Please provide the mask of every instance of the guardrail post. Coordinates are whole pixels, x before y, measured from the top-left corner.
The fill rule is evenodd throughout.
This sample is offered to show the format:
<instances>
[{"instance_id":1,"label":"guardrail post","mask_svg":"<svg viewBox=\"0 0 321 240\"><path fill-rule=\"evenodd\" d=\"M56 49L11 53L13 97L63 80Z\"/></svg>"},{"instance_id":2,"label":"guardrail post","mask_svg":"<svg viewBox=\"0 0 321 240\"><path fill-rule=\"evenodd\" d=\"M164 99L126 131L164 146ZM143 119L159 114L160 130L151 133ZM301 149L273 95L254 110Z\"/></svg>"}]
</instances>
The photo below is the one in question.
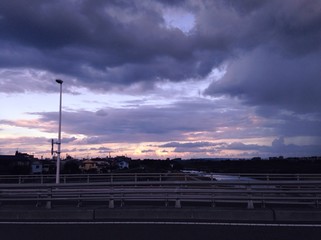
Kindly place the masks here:
<instances>
[{"instance_id":1,"label":"guardrail post","mask_svg":"<svg viewBox=\"0 0 321 240\"><path fill-rule=\"evenodd\" d=\"M181 202L179 198L177 198L175 202L175 208L181 208Z\"/></svg>"},{"instance_id":2,"label":"guardrail post","mask_svg":"<svg viewBox=\"0 0 321 240\"><path fill-rule=\"evenodd\" d=\"M253 209L254 207L253 200L249 199L248 201L247 208L249 209Z\"/></svg>"},{"instance_id":3,"label":"guardrail post","mask_svg":"<svg viewBox=\"0 0 321 240\"><path fill-rule=\"evenodd\" d=\"M110 208L114 208L114 202L113 189L114 191L113 187L111 187L110 192L109 203L108 207Z\"/></svg>"},{"instance_id":4,"label":"guardrail post","mask_svg":"<svg viewBox=\"0 0 321 240\"><path fill-rule=\"evenodd\" d=\"M46 207L47 209L51 209L52 208L52 204L51 200L52 196L52 188L50 187L49 186L48 191L47 197L48 199L46 203Z\"/></svg>"},{"instance_id":5,"label":"guardrail post","mask_svg":"<svg viewBox=\"0 0 321 240\"><path fill-rule=\"evenodd\" d=\"M80 195L79 193L77 206L78 208L82 206L81 194Z\"/></svg>"},{"instance_id":6,"label":"guardrail post","mask_svg":"<svg viewBox=\"0 0 321 240\"><path fill-rule=\"evenodd\" d=\"M40 201L41 197L41 193L38 192L37 197L36 207L40 207L41 203Z\"/></svg>"},{"instance_id":7,"label":"guardrail post","mask_svg":"<svg viewBox=\"0 0 321 240\"><path fill-rule=\"evenodd\" d=\"M249 200L248 198L247 207L249 209L253 209L254 207L254 206L252 198L252 194L250 193L251 189L251 186L247 186L248 196Z\"/></svg>"},{"instance_id":8,"label":"guardrail post","mask_svg":"<svg viewBox=\"0 0 321 240\"><path fill-rule=\"evenodd\" d=\"M123 207L125 205L124 194L123 192L121 195L121 198L120 207Z\"/></svg>"},{"instance_id":9,"label":"guardrail post","mask_svg":"<svg viewBox=\"0 0 321 240\"><path fill-rule=\"evenodd\" d=\"M114 200L115 199L111 198L109 200L109 208L114 208Z\"/></svg>"},{"instance_id":10,"label":"guardrail post","mask_svg":"<svg viewBox=\"0 0 321 240\"><path fill-rule=\"evenodd\" d=\"M216 204L214 198L214 194L212 194L212 205L211 203L212 207L216 207Z\"/></svg>"},{"instance_id":11,"label":"guardrail post","mask_svg":"<svg viewBox=\"0 0 321 240\"><path fill-rule=\"evenodd\" d=\"M169 202L168 204L169 201L168 200L168 193L166 193L165 206L166 207L168 207Z\"/></svg>"}]
</instances>

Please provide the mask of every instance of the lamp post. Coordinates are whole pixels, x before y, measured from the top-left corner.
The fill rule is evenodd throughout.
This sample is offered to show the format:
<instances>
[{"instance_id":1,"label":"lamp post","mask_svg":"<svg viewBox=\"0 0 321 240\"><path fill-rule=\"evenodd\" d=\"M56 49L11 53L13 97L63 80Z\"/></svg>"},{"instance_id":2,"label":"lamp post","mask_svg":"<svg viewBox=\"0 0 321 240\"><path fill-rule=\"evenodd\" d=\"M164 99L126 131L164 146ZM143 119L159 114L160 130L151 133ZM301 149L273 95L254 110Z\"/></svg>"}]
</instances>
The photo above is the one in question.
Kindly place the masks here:
<instances>
[{"instance_id":1,"label":"lamp post","mask_svg":"<svg viewBox=\"0 0 321 240\"><path fill-rule=\"evenodd\" d=\"M59 126L58 135L58 139L57 146L58 144L57 151L57 155L56 172L56 184L59 184L60 182L60 163L61 145L61 128L62 110L62 85L63 81L59 79L57 79L56 81L59 85L60 83L60 96L59 113Z\"/></svg>"}]
</instances>

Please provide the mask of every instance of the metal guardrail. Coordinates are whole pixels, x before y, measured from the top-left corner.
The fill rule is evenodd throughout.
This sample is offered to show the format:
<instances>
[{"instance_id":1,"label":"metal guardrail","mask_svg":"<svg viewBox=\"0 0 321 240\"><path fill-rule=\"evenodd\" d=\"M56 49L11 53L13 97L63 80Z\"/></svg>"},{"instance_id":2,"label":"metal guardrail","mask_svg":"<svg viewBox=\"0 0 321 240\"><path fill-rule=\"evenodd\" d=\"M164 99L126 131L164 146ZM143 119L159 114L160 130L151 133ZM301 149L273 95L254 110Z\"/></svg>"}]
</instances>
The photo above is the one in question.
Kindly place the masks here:
<instances>
[{"instance_id":1,"label":"metal guardrail","mask_svg":"<svg viewBox=\"0 0 321 240\"><path fill-rule=\"evenodd\" d=\"M185 181L206 179L211 181L222 180L231 180L244 181L253 180L272 181L279 180L277 181L290 180L292 181L321 180L321 174L264 174L242 173L243 174L235 173L207 173L200 175L192 171L188 172L168 173L120 173L98 174L60 174L60 183L84 183L107 182L130 181L136 182L141 181L161 181L176 180ZM43 174L39 175L35 174L36 175L0 175L0 183L17 183L21 184L34 183L55 183L56 176L52 174Z\"/></svg>"},{"instance_id":2,"label":"metal guardrail","mask_svg":"<svg viewBox=\"0 0 321 240\"><path fill-rule=\"evenodd\" d=\"M276 173L210 173L195 171L183 171L184 173L188 173L206 177L210 179L219 180L252 180L250 179L257 180L262 180L266 181L275 180L321 180L321 174L312 174L292 173L284 174L283 172L282 174Z\"/></svg>"},{"instance_id":3,"label":"metal guardrail","mask_svg":"<svg viewBox=\"0 0 321 240\"><path fill-rule=\"evenodd\" d=\"M105 182L134 181L132 182L145 181L158 181L177 180L181 180L188 181L196 178L196 176L186 173L111 173L107 174L60 174L60 183L86 183ZM34 183L43 183L41 184L50 183L55 183L56 176L52 174L45 175L0 175L0 183L17 183L21 184ZM202 177L197 177L197 181L198 180Z\"/></svg>"},{"instance_id":4,"label":"metal guardrail","mask_svg":"<svg viewBox=\"0 0 321 240\"><path fill-rule=\"evenodd\" d=\"M90 183L42 184L27 183L23 184L0 184L0 201L3 205L8 204L34 204L37 206L45 205L46 208L50 208L54 205L75 205L80 206L84 204L105 205L113 209L117 203L120 207L126 204L141 204L154 205L155 203L162 204L166 206L172 205L179 209L182 205L197 205L204 204L208 206L228 206L241 205L248 208L261 207L265 207L270 205L289 206L319 207L321 200L321 180L304 180L262 181L258 180L244 181L234 181L188 180L175 180L159 181L159 179L152 181L117 181Z\"/></svg>"}]
</instances>

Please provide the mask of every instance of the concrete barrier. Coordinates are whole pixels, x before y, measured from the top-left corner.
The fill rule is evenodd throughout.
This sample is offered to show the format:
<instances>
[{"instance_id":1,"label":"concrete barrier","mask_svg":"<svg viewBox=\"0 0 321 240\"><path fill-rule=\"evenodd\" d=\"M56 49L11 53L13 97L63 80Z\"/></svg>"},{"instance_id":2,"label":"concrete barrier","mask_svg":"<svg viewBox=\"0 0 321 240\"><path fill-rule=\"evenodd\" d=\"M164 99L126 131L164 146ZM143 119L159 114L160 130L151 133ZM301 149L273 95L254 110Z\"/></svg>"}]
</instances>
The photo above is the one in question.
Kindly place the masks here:
<instances>
[{"instance_id":1,"label":"concrete barrier","mask_svg":"<svg viewBox=\"0 0 321 240\"><path fill-rule=\"evenodd\" d=\"M224 222L236 222L259 223L272 223L276 222L289 223L297 222L306 223L321 223L321 210L317 209L250 209L228 208L180 208L160 207L146 208L142 207L138 208L125 207L121 208L108 208L108 205L104 208L70 208L56 207L52 209L40 208L32 208L28 208L24 209L20 207L19 209L13 209L0 208L0 222L9 221L96 221L167 221Z\"/></svg>"},{"instance_id":2,"label":"concrete barrier","mask_svg":"<svg viewBox=\"0 0 321 240\"><path fill-rule=\"evenodd\" d=\"M62 220L66 221L67 220L74 221L93 220L94 210L81 210L73 209L75 210L61 209L42 209L20 210L16 210L0 210L0 221L6 221L10 220L17 221L57 221Z\"/></svg>"},{"instance_id":3,"label":"concrete barrier","mask_svg":"<svg viewBox=\"0 0 321 240\"><path fill-rule=\"evenodd\" d=\"M318 209L308 209L304 210L290 209L286 210L282 209L276 209L278 210L274 210L275 214L275 221L282 222L308 222L321 223L321 211Z\"/></svg>"},{"instance_id":4,"label":"concrete barrier","mask_svg":"<svg viewBox=\"0 0 321 240\"><path fill-rule=\"evenodd\" d=\"M95 211L95 220L101 221L125 219L126 220L173 220L196 221L233 221L256 222L271 222L274 220L273 215L273 211L267 209L257 210L253 209L249 210L245 209L188 209L172 209L169 208L165 209L101 209Z\"/></svg>"}]
</instances>

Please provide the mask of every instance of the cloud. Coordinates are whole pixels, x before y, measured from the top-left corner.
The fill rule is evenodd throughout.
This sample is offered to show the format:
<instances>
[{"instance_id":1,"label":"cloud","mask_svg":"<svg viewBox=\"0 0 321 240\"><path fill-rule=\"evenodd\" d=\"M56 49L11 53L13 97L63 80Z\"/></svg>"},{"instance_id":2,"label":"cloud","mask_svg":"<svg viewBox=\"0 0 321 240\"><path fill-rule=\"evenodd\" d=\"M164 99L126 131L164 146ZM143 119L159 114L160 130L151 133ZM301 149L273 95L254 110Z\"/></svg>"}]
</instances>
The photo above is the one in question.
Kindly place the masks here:
<instances>
[{"instance_id":1,"label":"cloud","mask_svg":"<svg viewBox=\"0 0 321 240\"><path fill-rule=\"evenodd\" d=\"M174 141L186 139L186 134L195 134L199 133L218 138L229 137L235 130L240 134L244 134L244 137L259 134L257 129L252 129L254 123L250 118L252 113L247 109L243 109L239 106L231 103L220 104L216 107L213 107L216 102L220 103L220 100L191 99L187 101L182 101L161 105L144 105L128 108L104 108L97 111L86 111L82 110L69 112L70 111L63 111L63 132L72 135L79 134L87 137L82 140L82 144L96 144L106 142L151 142L168 141L169 138ZM44 123L49 123L53 126L57 126L57 113L51 112L39 112L34 114L40 117L37 121ZM56 131L56 127L48 127L47 132ZM18 121L11 123L19 125ZM38 127L43 127L41 123Z\"/></svg>"},{"instance_id":2,"label":"cloud","mask_svg":"<svg viewBox=\"0 0 321 240\"><path fill-rule=\"evenodd\" d=\"M212 154L219 153L219 150L216 148L222 143L206 142L189 142L185 143L177 142L171 142L161 145L158 146L161 148L174 148L174 152L177 153L193 153L206 154L210 153Z\"/></svg>"},{"instance_id":3,"label":"cloud","mask_svg":"<svg viewBox=\"0 0 321 240\"><path fill-rule=\"evenodd\" d=\"M111 1L89 0L66 1L28 0L0 2L0 92L5 94L37 92L57 92L53 79L60 78L64 80L64 93L77 94L76 88L92 92L115 92L141 96L141 100L122 107L100 107L96 109L77 108L63 111L63 129L70 143L86 144L160 142L172 144L176 151L220 151L227 150L271 153L276 150L277 142L281 148L293 152L308 152L307 146L319 146L321 133L321 110L320 105L321 73L319 67L321 60L321 3L317 0L257 0L234 1L230 0L202 1L185 0L177 1ZM34 129L47 133L56 132L57 112L35 112L32 120L0 119L2 131L9 126ZM264 145L254 144L249 139L265 139L265 143L280 136L284 136L268 148ZM162 85L181 87L180 99ZM217 68L225 68L225 74L221 79L210 74ZM302 140L300 149L293 139L315 139L308 144ZM227 143L220 146L204 146L214 140ZM188 93L199 90L199 97L192 96ZM151 95L156 100L151 104L147 101ZM209 86L204 86L209 80L213 80Z\"/></svg>"},{"instance_id":4,"label":"cloud","mask_svg":"<svg viewBox=\"0 0 321 240\"><path fill-rule=\"evenodd\" d=\"M280 137L273 140L271 145L248 144L240 142L218 142L220 143L212 142L191 142L187 143L175 142L171 142L158 146L161 148L174 148L174 152L179 153L195 153L210 154L213 156L220 156L220 153L225 152L225 157L226 156L229 156L226 152L233 151L233 154L230 153L230 156L239 156L248 157L260 156L265 157L274 156L278 156L282 155L288 157L321 155L320 145L303 145L303 146L292 144L286 144L284 137Z\"/></svg>"},{"instance_id":5,"label":"cloud","mask_svg":"<svg viewBox=\"0 0 321 240\"><path fill-rule=\"evenodd\" d=\"M259 155L267 157L268 156L276 156L280 155L296 157L294 156L307 156L320 155L321 153L320 149L320 145L302 145L290 144L286 144L284 137L280 137L273 140L271 145L248 144L246 144L239 142L233 142L229 144L224 145L220 145L220 150L230 150L249 151Z\"/></svg>"},{"instance_id":6,"label":"cloud","mask_svg":"<svg viewBox=\"0 0 321 240\"><path fill-rule=\"evenodd\" d=\"M51 140L47 138L43 137L8 137L4 138L0 138L0 146L1 146L0 150L0 154L9 155L13 155L17 150L22 152L26 152L32 154L37 150L37 154L41 154L42 151L38 151L40 150L34 147L37 146L47 146L48 151L45 152L49 153L50 152L51 144Z\"/></svg>"},{"instance_id":7,"label":"cloud","mask_svg":"<svg viewBox=\"0 0 321 240\"><path fill-rule=\"evenodd\" d=\"M321 109L316 102L321 102L321 97L318 91L321 86L320 78L321 74L317 63L321 61L321 52L312 53L307 56L296 58L290 58L273 53L270 53L266 50L256 50L237 60L229 66L226 74L221 80L213 82L205 93L212 95L227 95L233 97L237 97L245 103L251 105L265 107L273 107L278 109L282 109L298 113L312 113L314 112L321 113Z\"/></svg>"},{"instance_id":8,"label":"cloud","mask_svg":"<svg viewBox=\"0 0 321 240\"><path fill-rule=\"evenodd\" d=\"M208 99L194 98L161 105L138 105L127 108L103 108L91 111L85 110L62 111L62 131L70 137L70 141L76 141L80 144L94 144L118 142L136 143L145 142L167 142L172 141L173 143L167 143L167 147L177 141L183 141L187 138L194 139L191 143L180 144L180 147L193 147L197 144L211 144L206 140L261 138L274 138L280 135L286 137L308 136L317 138L321 136L319 129L320 121L315 115L294 115L290 113L271 110L258 115L258 108L250 108L228 99ZM1 124L14 127L35 128L48 133L57 133L58 116L57 112L36 112L31 114L35 120L0 120ZM79 135L83 137L74 137Z\"/></svg>"},{"instance_id":9,"label":"cloud","mask_svg":"<svg viewBox=\"0 0 321 240\"><path fill-rule=\"evenodd\" d=\"M265 112L271 108L288 111L298 114L316 113L321 115L321 108L315 103L321 101L320 95L317 90L321 87L320 79L321 75L318 64L321 59L321 28L320 24L321 18L319 12L321 8L320 1L260 1L262 4L257 4L252 1L237 3L229 1L229 5L240 12L239 19L242 26L239 30L232 31L239 34L240 51L234 59L230 59L225 75L221 80L213 82L206 91L206 95L217 96L222 95L239 99L245 104L258 107L258 113Z\"/></svg>"},{"instance_id":10,"label":"cloud","mask_svg":"<svg viewBox=\"0 0 321 240\"><path fill-rule=\"evenodd\" d=\"M71 143L77 140L77 138L75 137L64 138L66 137L62 138L61 142L64 143Z\"/></svg>"},{"instance_id":11,"label":"cloud","mask_svg":"<svg viewBox=\"0 0 321 240\"><path fill-rule=\"evenodd\" d=\"M238 77L237 83L248 82L242 90L236 90L240 86L236 83L210 87L207 94L224 93L234 95L248 97L248 101L265 100L249 93L254 87L268 87L265 96L273 90L277 90L279 99L284 88L276 89L274 85L282 81L285 86L289 84L291 77L295 77L296 85L290 85L295 93L300 89L304 76L310 76L304 89L310 90L319 76L316 64L320 58L321 34L320 19L320 2L315 0L301 1L286 0L282 1L273 0L267 1L176 1L172 3L165 1L136 2L116 1L90 1L86 0L72 1L35 1L28 1L28 8L23 0L0 3L0 42L3 48L0 59L0 67L9 71L16 71L22 68L28 68L35 72L41 71L47 74L60 75L68 79L68 84L74 86L83 86L93 90L106 91L118 88L125 88L137 84L142 88L153 88L156 82L169 81L184 81L188 79L199 79L208 75L213 68L234 60L226 79ZM172 18L183 12L188 13L194 18L194 23L187 36L180 28L166 28L166 14L171 13ZM13 90L10 82L2 81L5 91L24 91L31 88L26 84ZM254 84L260 82L267 82L268 75L273 79L272 84ZM51 91L49 86L40 88L44 91ZM290 104L288 98L281 100L286 104ZM298 102L304 94L298 92ZM302 65L309 66L300 72ZM288 74L290 75L286 81L282 79ZM250 67L257 62L255 69ZM261 95L259 88L256 95Z\"/></svg>"},{"instance_id":12,"label":"cloud","mask_svg":"<svg viewBox=\"0 0 321 240\"><path fill-rule=\"evenodd\" d=\"M25 3L19 1L1 4L1 29L0 40L7 51L2 55L0 64L3 68L26 67L45 70L50 72L63 74L78 78L78 83L89 88L102 88L107 90L111 84L119 85L130 84L137 82L153 81L159 78L163 79L182 80L187 75L198 76L198 71L195 65L191 51L192 43L184 33L178 29L170 29L162 27L165 21L157 4L134 3L126 2L119 3L114 2L88 1L84 0L75 2L55 1L32 1L28 2L28 7L22 7ZM21 12L16 9L26 9Z\"/></svg>"},{"instance_id":13,"label":"cloud","mask_svg":"<svg viewBox=\"0 0 321 240\"><path fill-rule=\"evenodd\" d=\"M188 78L196 78L207 75L214 66L218 66L230 52L226 50L226 42L230 39L220 36L227 34L219 31L214 34L206 35L203 31L202 25L206 28L211 26L203 15L207 15L212 11L219 13L217 6L209 4L209 9L205 10L194 3L184 2L177 3L175 7L154 2L140 2L134 4L130 2L107 2L82 0L70 2L60 1L32 1L28 2L28 7L24 7L25 3L21 1L15 1L1 5L1 31L0 38L1 44L6 50L1 57L0 67L7 68L25 67L44 70L53 73L63 74L77 79L73 84L79 84L88 88L109 90L111 86L124 86L142 82L152 83L160 80L182 81ZM191 34L187 35L178 28L165 28L166 20L163 14L166 8L189 12L193 9L196 22L195 31L191 30ZM229 21L225 17L219 21ZM26 9L21 12L16 9ZM210 41L214 43L207 46Z\"/></svg>"},{"instance_id":14,"label":"cloud","mask_svg":"<svg viewBox=\"0 0 321 240\"><path fill-rule=\"evenodd\" d=\"M165 144L159 146L159 147L168 148L174 148L172 147L178 148L176 147L185 148L197 148L204 147L215 146L215 144L210 142L190 142L186 143L174 142L170 142Z\"/></svg>"},{"instance_id":15,"label":"cloud","mask_svg":"<svg viewBox=\"0 0 321 240\"><path fill-rule=\"evenodd\" d=\"M145 153L154 153L155 151L156 150L148 149L147 150L143 150L140 152Z\"/></svg>"}]
</instances>

